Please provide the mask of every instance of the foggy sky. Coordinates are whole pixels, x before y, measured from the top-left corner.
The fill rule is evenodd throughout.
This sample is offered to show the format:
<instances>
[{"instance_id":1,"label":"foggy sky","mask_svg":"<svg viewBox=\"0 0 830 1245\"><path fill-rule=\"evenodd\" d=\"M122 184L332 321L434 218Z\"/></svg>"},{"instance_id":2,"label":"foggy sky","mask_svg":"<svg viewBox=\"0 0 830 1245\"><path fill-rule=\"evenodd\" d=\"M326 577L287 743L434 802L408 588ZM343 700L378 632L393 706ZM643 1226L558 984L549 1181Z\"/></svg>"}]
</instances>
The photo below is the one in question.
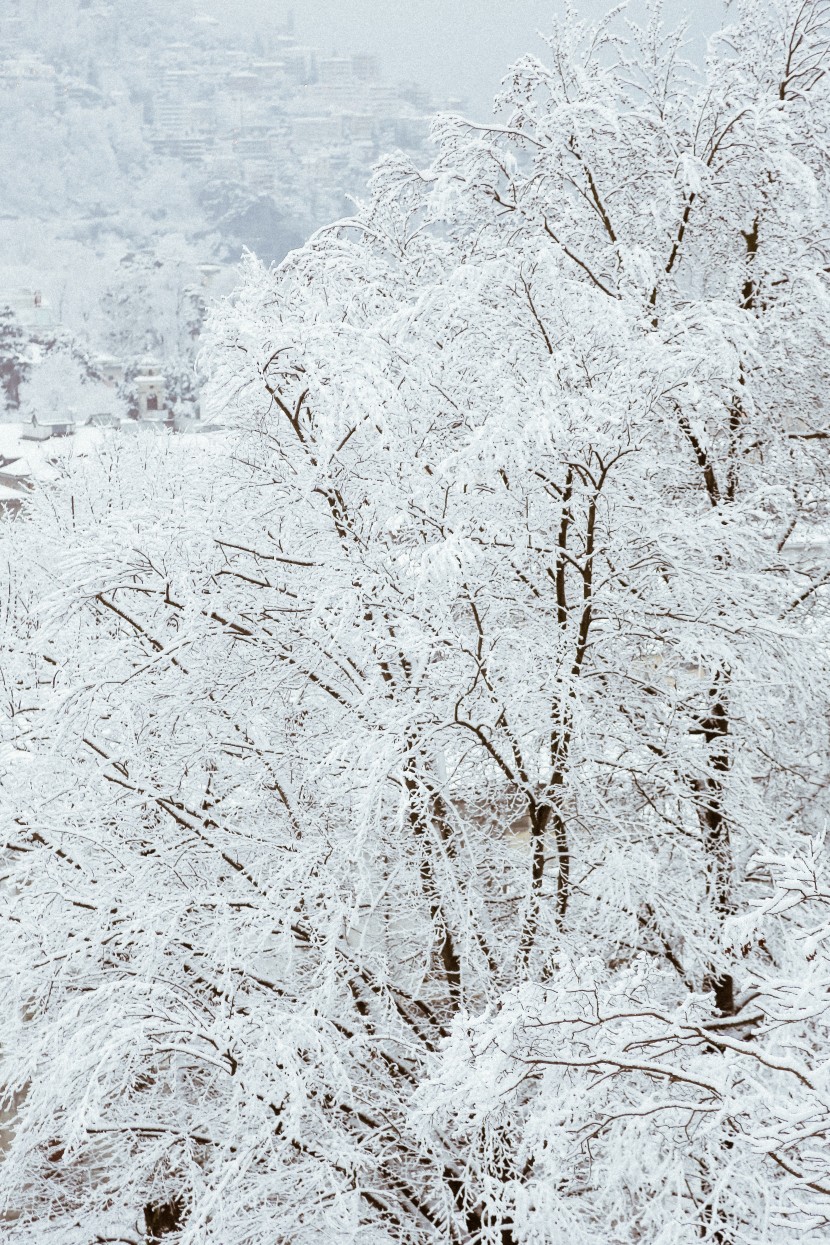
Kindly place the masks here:
<instances>
[{"instance_id":1,"label":"foggy sky","mask_svg":"<svg viewBox=\"0 0 830 1245\"><path fill-rule=\"evenodd\" d=\"M462 96L478 111L487 106L510 62L525 52L544 53L537 32L549 28L551 15L562 7L554 0L206 0L213 13L227 21L257 21L268 15L281 17L293 9L297 37L330 53L347 54L358 51L373 51L380 57L385 77L392 80L409 79L420 81L441 97ZM695 58L701 55L706 37L722 23L723 0L664 0L664 20L671 25L689 14ZM580 16L596 16L610 8L610 0L574 0Z\"/></svg>"}]
</instances>

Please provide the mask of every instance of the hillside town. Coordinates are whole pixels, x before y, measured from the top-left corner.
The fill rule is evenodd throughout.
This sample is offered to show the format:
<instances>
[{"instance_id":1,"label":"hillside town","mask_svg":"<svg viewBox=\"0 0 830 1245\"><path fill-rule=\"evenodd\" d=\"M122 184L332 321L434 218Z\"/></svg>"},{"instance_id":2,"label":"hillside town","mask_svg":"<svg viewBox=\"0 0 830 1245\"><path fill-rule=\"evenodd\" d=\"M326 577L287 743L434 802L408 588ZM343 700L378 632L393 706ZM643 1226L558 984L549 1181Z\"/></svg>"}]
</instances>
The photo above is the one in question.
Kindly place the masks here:
<instances>
[{"instance_id":1,"label":"hillside town","mask_svg":"<svg viewBox=\"0 0 830 1245\"><path fill-rule=\"evenodd\" d=\"M188 180L208 199L217 195L217 182L269 197L290 209L296 221L314 225L330 219L332 206L343 207L349 195L363 193L370 169L381 153L397 148L423 156L432 114L438 109L460 107L460 99L435 100L417 83L389 83L376 56L368 52L332 53L303 43L295 30L294 14L241 34L238 46L227 46L216 18L184 4L173 39L167 26L158 31L149 20L131 48L130 70L125 73L123 5L114 0L77 1L74 26L50 58L48 40L34 41L22 11L36 0L12 0L12 12L0 18L0 102L8 110L66 113L79 108L102 115L122 128L131 123L153 154L183 162ZM76 45L86 48L83 58L71 52Z\"/></svg>"},{"instance_id":2,"label":"hillside town","mask_svg":"<svg viewBox=\"0 0 830 1245\"><path fill-rule=\"evenodd\" d=\"M291 30L292 25L266 42L263 55L253 57L243 49L219 49L183 42L169 45L159 62L159 84L147 101L145 117L154 149L190 162L212 177L235 179L260 192L285 195L287 178L300 179L308 194L324 197L351 184L357 191L365 181L365 172L381 151L396 147L420 151L427 137L432 102L417 86L395 87L383 81L377 59L373 55L325 56L316 48L300 45Z\"/></svg>"},{"instance_id":3,"label":"hillside town","mask_svg":"<svg viewBox=\"0 0 830 1245\"><path fill-rule=\"evenodd\" d=\"M77 0L68 6L50 0L12 0L0 17L0 106L23 134L31 127L31 195L42 181L51 213L34 232L23 185L0 193L5 240L0 239L0 420L19 429L18 441L0 448L0 484L5 491L20 488L21 471L1 466L6 457L31 464L34 448L89 426L191 430L200 422L199 383L194 361L206 308L233 288L242 251L250 247L266 263L278 262L323 223L352 211L379 156L395 148L424 159L434 101L415 83L388 83L377 57L370 52L326 50L304 43L291 12L238 35L238 45L230 47L217 19L190 2L180 6L175 30L155 19L153 4L132 11L119 0ZM76 157L78 174L68 181L64 168ZM50 372L61 378L50 398ZM15 508L19 492L0 503Z\"/></svg>"}]
</instances>

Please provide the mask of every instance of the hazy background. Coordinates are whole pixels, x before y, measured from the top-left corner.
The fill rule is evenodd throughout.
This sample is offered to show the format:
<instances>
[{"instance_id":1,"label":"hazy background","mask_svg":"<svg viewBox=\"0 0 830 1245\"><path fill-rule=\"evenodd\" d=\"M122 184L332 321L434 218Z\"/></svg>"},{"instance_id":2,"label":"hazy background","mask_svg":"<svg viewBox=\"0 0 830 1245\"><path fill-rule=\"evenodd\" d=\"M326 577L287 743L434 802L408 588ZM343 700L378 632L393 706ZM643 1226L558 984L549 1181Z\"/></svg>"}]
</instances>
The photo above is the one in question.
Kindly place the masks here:
<instances>
[{"instance_id":1,"label":"hazy background","mask_svg":"<svg viewBox=\"0 0 830 1245\"><path fill-rule=\"evenodd\" d=\"M485 119L509 65L524 54L548 55L542 38L565 7L554 0L115 0L0 0L0 410L0 421L22 426L36 419L74 428L90 417L107 426L139 420L191 428L199 412L198 354L204 317L210 304L234 288L242 252L249 249L267 265L278 263L322 225L352 213L378 160L394 149L422 168L433 158L429 127L435 112L448 108ZM663 23L673 29L688 19L688 57L701 63L708 37L724 22L724 0L663 0ZM595 20L607 10L606 0L573 0L573 17ZM631 0L629 19L644 20L644 0ZM158 393L144 393L149 377L158 377Z\"/></svg>"},{"instance_id":2,"label":"hazy background","mask_svg":"<svg viewBox=\"0 0 830 1245\"><path fill-rule=\"evenodd\" d=\"M527 52L543 53L538 32L550 29L552 14L563 11L563 4L545 0L379 0L232 0L209 0L205 7L229 26L264 18L265 14L284 17L293 11L298 38L340 55L368 49L378 54L389 77L419 80L439 95L465 97L478 111L488 106L501 78L512 60ZM724 21L724 0L663 0L664 21L676 25L688 16L692 51L696 59L703 55L706 38ZM612 6L604 0L574 0L573 8L580 17L597 18ZM643 14L644 5L634 2L627 11L635 18Z\"/></svg>"}]
</instances>

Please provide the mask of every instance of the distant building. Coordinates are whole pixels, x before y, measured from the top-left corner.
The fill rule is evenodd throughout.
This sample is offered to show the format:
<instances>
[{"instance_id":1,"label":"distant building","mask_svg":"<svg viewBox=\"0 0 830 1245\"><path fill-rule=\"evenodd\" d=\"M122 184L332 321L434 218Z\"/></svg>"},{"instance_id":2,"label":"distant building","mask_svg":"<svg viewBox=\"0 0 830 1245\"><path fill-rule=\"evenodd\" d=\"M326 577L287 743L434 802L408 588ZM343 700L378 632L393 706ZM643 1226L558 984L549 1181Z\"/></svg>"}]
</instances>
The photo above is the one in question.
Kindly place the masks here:
<instances>
[{"instance_id":1,"label":"distant building","mask_svg":"<svg viewBox=\"0 0 830 1245\"><path fill-rule=\"evenodd\" d=\"M367 54L356 54L351 57L351 65L352 75L356 81L363 82L375 81L379 76L379 69L377 57Z\"/></svg>"},{"instance_id":2,"label":"distant building","mask_svg":"<svg viewBox=\"0 0 830 1245\"><path fill-rule=\"evenodd\" d=\"M266 127L250 127L234 136L234 149L238 158L242 160L262 160L270 158L272 151L272 144L270 135Z\"/></svg>"},{"instance_id":3,"label":"distant building","mask_svg":"<svg viewBox=\"0 0 830 1245\"><path fill-rule=\"evenodd\" d=\"M213 144L216 121L213 108L207 102L188 99L182 92L183 81L190 81L191 74L182 74L175 89L154 97L152 108L153 126L151 141L155 151L159 154L177 158L187 163L199 164L204 161L209 148Z\"/></svg>"},{"instance_id":4,"label":"distant building","mask_svg":"<svg viewBox=\"0 0 830 1245\"><path fill-rule=\"evenodd\" d=\"M157 360L149 356L141 360L139 373L135 378L139 419L155 422L164 420L167 414L166 405L166 389L165 380Z\"/></svg>"},{"instance_id":5,"label":"distant building","mask_svg":"<svg viewBox=\"0 0 830 1245\"><path fill-rule=\"evenodd\" d=\"M111 387L116 387L122 382L124 375L124 365L117 357L109 355L99 355L95 361L95 366L106 384Z\"/></svg>"},{"instance_id":6,"label":"distant building","mask_svg":"<svg viewBox=\"0 0 830 1245\"><path fill-rule=\"evenodd\" d=\"M287 76L296 84L302 85L311 84L317 80L317 60L316 51L311 48L293 45L285 47L280 53L280 57L285 62Z\"/></svg>"},{"instance_id":7,"label":"distant building","mask_svg":"<svg viewBox=\"0 0 830 1245\"><path fill-rule=\"evenodd\" d=\"M301 146L325 146L329 144L336 144L342 141L343 131L343 120L341 115L335 114L320 116L303 116L293 118L291 124L292 137L295 143Z\"/></svg>"},{"instance_id":8,"label":"distant building","mask_svg":"<svg viewBox=\"0 0 830 1245\"><path fill-rule=\"evenodd\" d=\"M286 67L285 62L280 60L268 61L261 60L253 63L251 67L259 80L261 89L266 90L283 87L286 77Z\"/></svg>"},{"instance_id":9,"label":"distant building","mask_svg":"<svg viewBox=\"0 0 830 1245\"><path fill-rule=\"evenodd\" d=\"M37 415L33 415L31 423L22 433L22 440L43 441L56 437L64 437L73 435L75 431L75 423L73 419L67 418L46 421L38 419Z\"/></svg>"},{"instance_id":10,"label":"distant building","mask_svg":"<svg viewBox=\"0 0 830 1245\"><path fill-rule=\"evenodd\" d=\"M356 142L376 142L378 135L378 123L376 117L371 113L355 113L344 113L342 119L344 136Z\"/></svg>"},{"instance_id":11,"label":"distant building","mask_svg":"<svg viewBox=\"0 0 830 1245\"><path fill-rule=\"evenodd\" d=\"M319 81L324 86L352 86L354 79L352 58L322 58L318 64Z\"/></svg>"},{"instance_id":12,"label":"distant building","mask_svg":"<svg viewBox=\"0 0 830 1245\"><path fill-rule=\"evenodd\" d=\"M94 428L116 428L120 427L121 422L118 416L109 410L91 415L86 421L86 426Z\"/></svg>"},{"instance_id":13,"label":"distant building","mask_svg":"<svg viewBox=\"0 0 830 1245\"><path fill-rule=\"evenodd\" d=\"M154 100L153 110L156 132L166 137L179 135L185 131L188 117L188 107L184 101L175 97L160 97Z\"/></svg>"},{"instance_id":14,"label":"distant building","mask_svg":"<svg viewBox=\"0 0 830 1245\"><path fill-rule=\"evenodd\" d=\"M206 157L209 145L206 139L199 135L183 135L179 137L167 137L154 140L154 150L159 154L178 159L189 164L202 164Z\"/></svg>"},{"instance_id":15,"label":"distant building","mask_svg":"<svg viewBox=\"0 0 830 1245\"><path fill-rule=\"evenodd\" d=\"M230 91L237 94L250 95L258 93L260 89L261 83L260 77L255 73L244 71L229 74L226 79L226 85Z\"/></svg>"}]
</instances>

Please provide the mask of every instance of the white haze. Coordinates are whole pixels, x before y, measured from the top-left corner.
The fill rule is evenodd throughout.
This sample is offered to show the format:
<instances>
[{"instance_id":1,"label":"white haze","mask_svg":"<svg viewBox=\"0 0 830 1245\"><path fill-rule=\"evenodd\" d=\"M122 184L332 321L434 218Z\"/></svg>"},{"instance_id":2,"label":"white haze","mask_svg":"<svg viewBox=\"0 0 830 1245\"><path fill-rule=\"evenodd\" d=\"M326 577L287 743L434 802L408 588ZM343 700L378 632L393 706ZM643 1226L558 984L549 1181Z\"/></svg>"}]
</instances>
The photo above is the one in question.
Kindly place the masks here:
<instances>
[{"instance_id":1,"label":"white haze","mask_svg":"<svg viewBox=\"0 0 830 1245\"><path fill-rule=\"evenodd\" d=\"M542 54L539 33L549 31L554 14L563 12L563 4L545 0L411 0L403 5L380 0L308 0L301 2L266 0L210 0L208 8L230 27L243 20L255 24L287 17L293 10L298 37L331 52L340 54L371 49L380 58L389 77L419 80L440 96L462 98L478 110L487 107L510 61L528 52ZM689 21L690 55L698 61L703 57L706 38L723 22L724 0L665 0L663 17L668 25ZM573 7L579 17L596 18L609 10L604 0L575 0ZM628 5L631 16L642 16L642 4Z\"/></svg>"}]
</instances>

